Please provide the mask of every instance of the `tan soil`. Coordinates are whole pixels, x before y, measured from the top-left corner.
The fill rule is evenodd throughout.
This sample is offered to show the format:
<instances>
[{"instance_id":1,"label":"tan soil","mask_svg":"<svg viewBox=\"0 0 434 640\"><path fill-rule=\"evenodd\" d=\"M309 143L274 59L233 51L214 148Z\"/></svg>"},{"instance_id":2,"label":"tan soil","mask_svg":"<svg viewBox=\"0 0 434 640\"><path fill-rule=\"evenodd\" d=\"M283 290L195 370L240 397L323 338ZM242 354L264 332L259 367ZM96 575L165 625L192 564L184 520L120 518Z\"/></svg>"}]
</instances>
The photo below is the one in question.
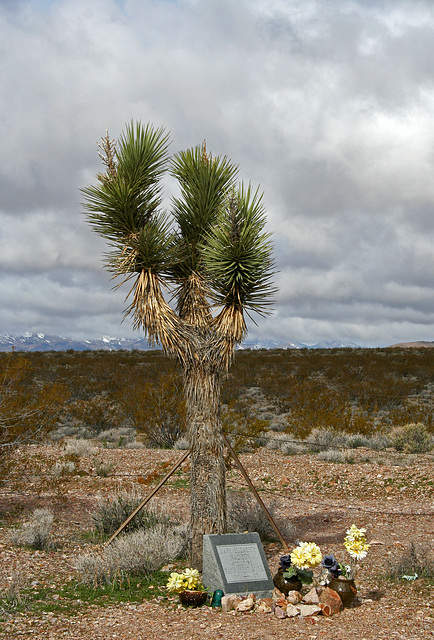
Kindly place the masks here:
<instances>
[{"instance_id":1,"label":"tan soil","mask_svg":"<svg viewBox=\"0 0 434 640\"><path fill-rule=\"evenodd\" d=\"M434 612L433 587L422 579L409 583L387 581L384 576L389 565L405 551L411 541L434 549L434 455L408 456L391 451L377 453L366 449L351 451L355 463L344 465L319 461L315 455L285 456L275 451L262 449L240 457L265 502L274 501L278 510L294 528L294 539L288 541L291 546L297 539L315 541L324 552L342 556L342 543L345 531L352 523L366 527L368 539L372 544L368 557L361 565L357 575L358 599L356 606L330 618L322 617L279 620L270 614L224 614L206 607L198 610L171 609L157 601L104 607L84 605L79 615L44 613L36 616L28 611L12 616L0 625L0 638L83 639L186 640L212 638L228 640L275 640L291 638L343 640L425 639L434 637ZM81 474L64 479L54 479L48 468L62 456L60 444L42 447L28 447L18 452L12 477L0 491L0 588L4 589L13 573L23 576L27 586L37 579L40 584L53 584L53 590L74 576L73 558L91 545L83 540L83 532L91 527L90 512L98 495L108 496L117 488L129 489L135 486L144 496L180 455L180 451L140 450L101 450L98 459L114 466L108 478L95 475L95 456L82 458L78 469ZM26 519L34 507L49 506L55 509L54 538L59 547L55 551L39 552L13 546L9 539L10 528ZM183 471L174 476L153 500L165 506L176 519L188 519L188 490L183 482L188 476L188 463L184 463ZM272 574L283 551L277 544L265 546ZM238 471L231 470L228 475L229 488L239 489L245 485Z\"/></svg>"}]
</instances>

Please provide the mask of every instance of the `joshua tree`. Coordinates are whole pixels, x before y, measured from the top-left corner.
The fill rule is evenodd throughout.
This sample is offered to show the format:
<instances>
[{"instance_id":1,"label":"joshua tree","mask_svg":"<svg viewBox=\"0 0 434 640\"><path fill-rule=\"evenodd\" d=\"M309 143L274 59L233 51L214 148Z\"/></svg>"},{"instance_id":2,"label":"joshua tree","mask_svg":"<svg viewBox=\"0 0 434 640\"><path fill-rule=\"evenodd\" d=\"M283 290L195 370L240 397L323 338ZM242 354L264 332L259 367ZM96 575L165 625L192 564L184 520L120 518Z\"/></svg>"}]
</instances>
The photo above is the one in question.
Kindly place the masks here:
<instances>
[{"instance_id":1,"label":"joshua tree","mask_svg":"<svg viewBox=\"0 0 434 640\"><path fill-rule=\"evenodd\" d=\"M99 184L82 189L88 219L94 230L108 241L110 249L105 258L106 267L123 283L131 282L125 316L132 315L134 328L143 328L151 343L159 342L165 353L176 358L183 369L187 413L188 437L191 449L191 498L192 566L199 566L202 555L202 536L206 533L225 533L226 523L225 471L219 407L220 401L220 377L230 365L235 347L246 335L245 314L253 311L263 315L268 311L274 289L271 283L273 272L272 250L269 234L264 231L265 213L260 192L236 182L238 168L225 157L211 157L204 144L168 157L169 138L163 129L131 123L116 143L106 134L100 146L100 155L106 170L96 176ZM172 199L170 216L162 211L162 181L167 173L176 179L179 186L179 196Z\"/></svg>"}]
</instances>

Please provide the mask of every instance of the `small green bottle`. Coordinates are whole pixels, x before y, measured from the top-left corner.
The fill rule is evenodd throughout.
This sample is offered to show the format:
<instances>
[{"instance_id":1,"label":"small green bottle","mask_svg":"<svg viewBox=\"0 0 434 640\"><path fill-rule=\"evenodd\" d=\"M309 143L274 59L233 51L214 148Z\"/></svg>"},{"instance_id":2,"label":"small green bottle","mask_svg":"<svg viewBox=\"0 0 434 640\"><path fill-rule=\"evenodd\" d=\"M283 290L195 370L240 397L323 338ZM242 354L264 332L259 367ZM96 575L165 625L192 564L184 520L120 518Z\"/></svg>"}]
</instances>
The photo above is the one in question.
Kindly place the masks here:
<instances>
[{"instance_id":1,"label":"small green bottle","mask_svg":"<svg viewBox=\"0 0 434 640\"><path fill-rule=\"evenodd\" d=\"M211 607L215 608L220 607L221 607L221 600L224 594L222 590L215 590L213 594L211 602Z\"/></svg>"}]
</instances>

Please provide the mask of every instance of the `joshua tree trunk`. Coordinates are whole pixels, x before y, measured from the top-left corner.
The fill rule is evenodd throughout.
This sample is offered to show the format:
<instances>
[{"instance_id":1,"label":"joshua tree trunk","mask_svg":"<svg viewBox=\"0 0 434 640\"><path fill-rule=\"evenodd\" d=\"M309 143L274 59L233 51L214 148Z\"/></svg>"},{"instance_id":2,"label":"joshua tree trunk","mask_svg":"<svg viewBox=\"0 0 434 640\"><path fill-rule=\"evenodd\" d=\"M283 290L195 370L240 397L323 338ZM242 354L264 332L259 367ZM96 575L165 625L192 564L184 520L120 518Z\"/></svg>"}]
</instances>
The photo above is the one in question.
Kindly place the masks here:
<instances>
[{"instance_id":1,"label":"joshua tree trunk","mask_svg":"<svg viewBox=\"0 0 434 640\"><path fill-rule=\"evenodd\" d=\"M220 417L220 380L219 371L209 365L195 363L185 374L185 385L187 405L188 432L191 450L191 524L192 538L191 563L194 568L202 570L202 535L212 533L222 534L226 531L225 467L223 455L223 444Z\"/></svg>"}]
</instances>

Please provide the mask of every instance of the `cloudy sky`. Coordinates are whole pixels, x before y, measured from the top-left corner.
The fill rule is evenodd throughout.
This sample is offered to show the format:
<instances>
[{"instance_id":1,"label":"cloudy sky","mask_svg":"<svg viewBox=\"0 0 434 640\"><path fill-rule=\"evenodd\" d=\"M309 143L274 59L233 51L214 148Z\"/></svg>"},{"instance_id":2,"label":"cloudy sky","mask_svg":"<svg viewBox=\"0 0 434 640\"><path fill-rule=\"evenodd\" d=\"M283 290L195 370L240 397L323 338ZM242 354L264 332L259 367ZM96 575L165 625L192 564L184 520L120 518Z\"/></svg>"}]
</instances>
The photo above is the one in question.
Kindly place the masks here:
<instances>
[{"instance_id":1,"label":"cloudy sky","mask_svg":"<svg viewBox=\"0 0 434 640\"><path fill-rule=\"evenodd\" d=\"M402 341L434 339L434 0L45 0L0 0L0 333L22 334L27 331L76 337L133 336L129 321L121 323L125 292L112 292L108 273L102 267L103 241L90 230L81 211L79 188L91 183L100 168L96 145L108 127L111 137L117 137L131 118L164 126L171 134L173 152L205 141L214 155L227 154L240 168L240 176L263 189L270 231L274 233L278 293L273 316L249 325L249 337L313 343L343 338L367 346L382 346ZM168 180L166 190L168 202L174 186Z\"/></svg>"}]
</instances>

